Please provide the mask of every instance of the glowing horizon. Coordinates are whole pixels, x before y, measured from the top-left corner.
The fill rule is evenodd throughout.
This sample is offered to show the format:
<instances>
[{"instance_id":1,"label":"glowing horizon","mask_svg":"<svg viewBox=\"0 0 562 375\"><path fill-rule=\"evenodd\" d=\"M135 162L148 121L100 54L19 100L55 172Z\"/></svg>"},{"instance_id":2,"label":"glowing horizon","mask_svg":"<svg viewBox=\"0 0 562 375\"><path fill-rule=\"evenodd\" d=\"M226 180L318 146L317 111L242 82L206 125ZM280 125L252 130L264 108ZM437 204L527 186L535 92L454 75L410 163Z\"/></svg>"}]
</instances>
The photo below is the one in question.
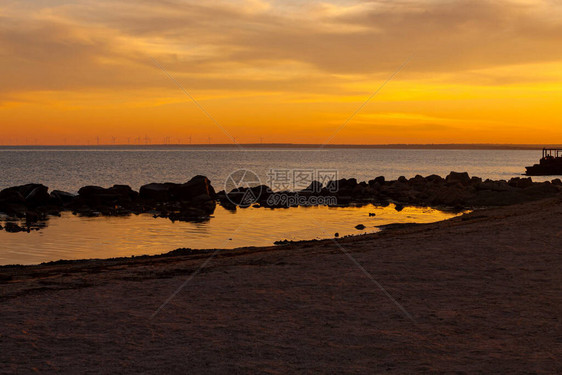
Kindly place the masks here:
<instances>
[{"instance_id":1,"label":"glowing horizon","mask_svg":"<svg viewBox=\"0 0 562 375\"><path fill-rule=\"evenodd\" d=\"M218 0L202 4L194 1L168 0L164 5L145 1L120 0L113 2L86 0L76 2L59 1L31 3L10 2L0 5L0 81L0 145L93 145L100 144L228 144L234 136L239 143L350 144L562 144L562 49L562 5L552 0L450 1L423 0L385 1L310 1ZM411 55L409 63L333 137L352 115ZM219 127L167 76L168 72L217 121Z\"/></svg>"}]
</instances>

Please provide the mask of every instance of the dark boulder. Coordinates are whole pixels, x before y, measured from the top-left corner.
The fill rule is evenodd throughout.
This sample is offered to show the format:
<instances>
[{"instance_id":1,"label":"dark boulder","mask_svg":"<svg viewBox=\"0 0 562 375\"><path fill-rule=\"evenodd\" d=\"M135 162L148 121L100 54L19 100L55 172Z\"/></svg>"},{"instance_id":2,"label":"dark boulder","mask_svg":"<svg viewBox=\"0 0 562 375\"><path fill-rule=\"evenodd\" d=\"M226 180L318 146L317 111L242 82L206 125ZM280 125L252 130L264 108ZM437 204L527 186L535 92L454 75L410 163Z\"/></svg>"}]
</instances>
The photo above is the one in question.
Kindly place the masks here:
<instances>
[{"instance_id":1,"label":"dark boulder","mask_svg":"<svg viewBox=\"0 0 562 375\"><path fill-rule=\"evenodd\" d=\"M5 189L0 192L0 204L25 204L25 197L18 191L12 188L7 188L9 189Z\"/></svg>"},{"instance_id":2,"label":"dark boulder","mask_svg":"<svg viewBox=\"0 0 562 375\"><path fill-rule=\"evenodd\" d=\"M205 176L197 175L187 182L183 184L172 184L170 188L171 196L173 200L182 201L191 201L194 197L202 195L206 195L213 199L217 197L214 189L211 184L209 179Z\"/></svg>"},{"instance_id":3,"label":"dark boulder","mask_svg":"<svg viewBox=\"0 0 562 375\"><path fill-rule=\"evenodd\" d=\"M489 190L493 191L502 192L513 190L513 189L506 181L502 180L496 181L487 179L487 180L481 183L475 185L476 190Z\"/></svg>"},{"instance_id":4,"label":"dark boulder","mask_svg":"<svg viewBox=\"0 0 562 375\"><path fill-rule=\"evenodd\" d=\"M114 185L106 191L111 194L114 194L118 197L119 201L132 201L136 200L139 194L139 193L133 190L130 186L126 185Z\"/></svg>"},{"instance_id":5,"label":"dark boulder","mask_svg":"<svg viewBox=\"0 0 562 375\"><path fill-rule=\"evenodd\" d=\"M6 232L12 233L16 233L21 232L26 230L13 222L8 222L6 223L4 228Z\"/></svg>"},{"instance_id":6,"label":"dark boulder","mask_svg":"<svg viewBox=\"0 0 562 375\"><path fill-rule=\"evenodd\" d=\"M515 188L524 189L533 186L533 182L531 178L532 177L524 178L514 177L509 180L508 185Z\"/></svg>"},{"instance_id":7,"label":"dark boulder","mask_svg":"<svg viewBox=\"0 0 562 375\"><path fill-rule=\"evenodd\" d=\"M70 203L77 197L75 196L77 195L66 192L58 190L55 190L50 193L50 198L51 204L59 206L65 205Z\"/></svg>"},{"instance_id":8,"label":"dark boulder","mask_svg":"<svg viewBox=\"0 0 562 375\"><path fill-rule=\"evenodd\" d=\"M30 207L34 207L48 205L50 200L50 196L48 192L48 188L43 185L38 185L25 196L25 201L26 205Z\"/></svg>"},{"instance_id":9,"label":"dark boulder","mask_svg":"<svg viewBox=\"0 0 562 375\"><path fill-rule=\"evenodd\" d=\"M194 177L189 181L183 184L169 183L153 183L142 186L139 192L139 198L146 201L163 202L169 202L173 201L182 202L187 202L191 201L196 197L203 195L210 197L210 199L215 199L217 195L208 178L199 175Z\"/></svg>"},{"instance_id":10,"label":"dark boulder","mask_svg":"<svg viewBox=\"0 0 562 375\"><path fill-rule=\"evenodd\" d=\"M171 201L172 197L171 192L171 188L177 184L171 183L151 183L141 187L139 193L139 198L145 200L160 202L166 202Z\"/></svg>"},{"instance_id":11,"label":"dark boulder","mask_svg":"<svg viewBox=\"0 0 562 375\"><path fill-rule=\"evenodd\" d=\"M468 185L471 183L471 179L468 173L466 172L454 172L452 171L445 179L447 184L455 184Z\"/></svg>"},{"instance_id":12,"label":"dark boulder","mask_svg":"<svg viewBox=\"0 0 562 375\"><path fill-rule=\"evenodd\" d=\"M538 199L552 197L559 193L562 190L561 187L552 184L548 182L543 182L545 183L535 184L532 186L522 189L522 193L534 199Z\"/></svg>"},{"instance_id":13,"label":"dark boulder","mask_svg":"<svg viewBox=\"0 0 562 375\"><path fill-rule=\"evenodd\" d=\"M28 184L24 185L16 186L4 189L0 193L0 202L10 203L25 204L27 203L27 197L29 197L29 203L42 203L42 201L45 197L45 193L49 190L46 186L39 184Z\"/></svg>"},{"instance_id":14,"label":"dark boulder","mask_svg":"<svg viewBox=\"0 0 562 375\"><path fill-rule=\"evenodd\" d=\"M379 176L377 177L373 180L371 180L375 183L379 183L377 184L384 185L385 183L385 177L383 176Z\"/></svg>"},{"instance_id":15,"label":"dark boulder","mask_svg":"<svg viewBox=\"0 0 562 375\"><path fill-rule=\"evenodd\" d=\"M317 194L321 193L323 188L323 184L321 182L314 180L316 181L312 181L310 185L306 188L300 191L301 193L308 194Z\"/></svg>"},{"instance_id":16,"label":"dark boulder","mask_svg":"<svg viewBox=\"0 0 562 375\"><path fill-rule=\"evenodd\" d=\"M132 190L129 186L123 185L115 185L109 188L105 188L97 186L86 186L81 188L78 193L80 198L75 203L80 204L84 204L89 207L96 208L122 206L129 206L136 198L138 194Z\"/></svg>"},{"instance_id":17,"label":"dark boulder","mask_svg":"<svg viewBox=\"0 0 562 375\"><path fill-rule=\"evenodd\" d=\"M472 185L476 185L482 183L482 178L474 176L472 177L471 178L471 183Z\"/></svg>"},{"instance_id":18,"label":"dark boulder","mask_svg":"<svg viewBox=\"0 0 562 375\"><path fill-rule=\"evenodd\" d=\"M425 180L428 182L435 184L439 183L443 183L445 181L441 176L434 174L431 175L426 177Z\"/></svg>"}]
</instances>

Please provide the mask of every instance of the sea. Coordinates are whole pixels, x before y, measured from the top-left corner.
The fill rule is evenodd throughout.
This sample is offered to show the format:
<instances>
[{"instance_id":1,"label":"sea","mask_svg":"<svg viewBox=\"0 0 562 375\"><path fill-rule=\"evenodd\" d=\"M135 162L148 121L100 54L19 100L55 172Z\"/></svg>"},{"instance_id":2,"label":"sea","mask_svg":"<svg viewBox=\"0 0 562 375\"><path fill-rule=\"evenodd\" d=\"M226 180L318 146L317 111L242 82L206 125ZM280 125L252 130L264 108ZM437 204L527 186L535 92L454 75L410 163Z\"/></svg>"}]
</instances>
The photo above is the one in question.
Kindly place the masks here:
<instances>
[{"instance_id":1,"label":"sea","mask_svg":"<svg viewBox=\"0 0 562 375\"><path fill-rule=\"evenodd\" d=\"M137 189L150 182L185 182L196 175L206 175L217 191L231 188L232 176L244 171L255 177L252 181L285 190L297 190L296 176L350 178L365 181L381 176L390 179L436 174L445 176L452 171L463 172L486 179L508 179L522 175L526 166L537 162L541 155L540 150L462 150L342 148L323 149L311 148L262 148L240 149L228 147L153 146L39 147L35 146L11 147L0 147L0 189L28 183L42 183L50 188L75 193L84 185L110 186L123 183ZM178 248L207 249L232 249L245 246L270 246L285 240L291 241L321 239L376 232L389 223L425 223L447 219L463 213L442 211L420 207L407 207L400 211L392 204L386 207L368 206L358 207L302 207L275 209L250 207L232 212L218 206L213 216L202 222L176 222L146 214L117 217L80 217L66 211L61 217L50 217L40 231L12 233L0 229L0 265L19 264L35 264L58 260L104 258L165 253ZM0 226L8 219L0 216ZM543 177L535 180L544 181L554 177ZM279 184L280 176L284 176L284 184ZM366 228L355 229L360 224Z\"/></svg>"}]
</instances>

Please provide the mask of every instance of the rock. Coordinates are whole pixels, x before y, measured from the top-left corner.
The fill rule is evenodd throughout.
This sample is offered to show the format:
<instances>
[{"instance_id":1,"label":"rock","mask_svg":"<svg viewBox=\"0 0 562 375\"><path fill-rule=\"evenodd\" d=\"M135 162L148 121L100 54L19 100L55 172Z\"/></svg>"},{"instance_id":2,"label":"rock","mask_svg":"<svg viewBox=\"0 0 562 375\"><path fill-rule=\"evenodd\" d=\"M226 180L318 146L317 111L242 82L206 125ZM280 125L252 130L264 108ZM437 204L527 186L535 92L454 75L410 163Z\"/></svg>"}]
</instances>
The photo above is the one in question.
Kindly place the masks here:
<instances>
[{"instance_id":1,"label":"rock","mask_svg":"<svg viewBox=\"0 0 562 375\"><path fill-rule=\"evenodd\" d=\"M404 209L404 205L400 204L395 204L395 210L399 212L403 210Z\"/></svg>"},{"instance_id":2,"label":"rock","mask_svg":"<svg viewBox=\"0 0 562 375\"><path fill-rule=\"evenodd\" d=\"M139 193L139 198L145 200L160 202L166 202L170 201L172 197L171 192L171 187L177 184L169 183L151 183L146 185L141 186Z\"/></svg>"},{"instance_id":3,"label":"rock","mask_svg":"<svg viewBox=\"0 0 562 375\"><path fill-rule=\"evenodd\" d=\"M183 184L173 184L170 188L171 195L173 200L182 201L191 201L194 197L202 195L207 195L212 199L216 199L216 194L214 189L211 184L209 179L205 176L197 175L187 182Z\"/></svg>"},{"instance_id":4,"label":"rock","mask_svg":"<svg viewBox=\"0 0 562 375\"><path fill-rule=\"evenodd\" d=\"M524 189L528 187L533 186L533 182L531 177L525 178L514 177L509 180L508 185L515 188Z\"/></svg>"},{"instance_id":5,"label":"rock","mask_svg":"<svg viewBox=\"0 0 562 375\"><path fill-rule=\"evenodd\" d=\"M454 172L452 171L446 178L445 180L447 184L454 184L469 185L471 182L471 180L468 173L466 172Z\"/></svg>"},{"instance_id":6,"label":"rock","mask_svg":"<svg viewBox=\"0 0 562 375\"><path fill-rule=\"evenodd\" d=\"M363 224L359 224L354 227L358 230L364 230L366 228Z\"/></svg>"},{"instance_id":7,"label":"rock","mask_svg":"<svg viewBox=\"0 0 562 375\"><path fill-rule=\"evenodd\" d=\"M123 185L115 185L109 188L105 188L97 186L86 186L81 188L78 193L78 198L72 200L70 205L74 209L86 207L100 211L105 214L118 215L129 213L122 210L124 208L131 209L132 206L138 195L138 193L132 190L129 186Z\"/></svg>"},{"instance_id":8,"label":"rock","mask_svg":"<svg viewBox=\"0 0 562 375\"><path fill-rule=\"evenodd\" d=\"M513 189L508 183L502 180L498 181L495 181L487 179L487 180L483 182L476 185L475 188L478 190L489 190L493 191L500 192L508 191Z\"/></svg>"},{"instance_id":9,"label":"rock","mask_svg":"<svg viewBox=\"0 0 562 375\"><path fill-rule=\"evenodd\" d=\"M538 199L551 197L559 193L561 189L559 186L555 185L545 182L546 183L535 184L532 186L522 189L522 193L534 199Z\"/></svg>"},{"instance_id":10,"label":"rock","mask_svg":"<svg viewBox=\"0 0 562 375\"><path fill-rule=\"evenodd\" d=\"M369 217L373 217L377 215L374 213L369 213L369 215L368 213Z\"/></svg>"},{"instance_id":11,"label":"rock","mask_svg":"<svg viewBox=\"0 0 562 375\"><path fill-rule=\"evenodd\" d=\"M217 195L209 180L204 176L199 175L194 177L189 181L183 184L169 183L153 183L142 186L139 192L139 198L146 201L163 202L173 202L171 201L187 202L191 201L195 198L204 195L208 196L211 199L215 199Z\"/></svg>"},{"instance_id":12,"label":"rock","mask_svg":"<svg viewBox=\"0 0 562 375\"><path fill-rule=\"evenodd\" d=\"M11 188L7 188L9 189L5 189L0 192L0 203L5 204L25 204L25 197L18 191Z\"/></svg>"},{"instance_id":13,"label":"rock","mask_svg":"<svg viewBox=\"0 0 562 375\"><path fill-rule=\"evenodd\" d=\"M441 183L445 181L441 176L434 174L431 175L426 177L425 179L427 182L434 183Z\"/></svg>"},{"instance_id":14,"label":"rock","mask_svg":"<svg viewBox=\"0 0 562 375\"><path fill-rule=\"evenodd\" d=\"M405 184L409 183L408 182L407 178L405 176L401 176L396 180L399 182Z\"/></svg>"},{"instance_id":15,"label":"rock","mask_svg":"<svg viewBox=\"0 0 562 375\"><path fill-rule=\"evenodd\" d=\"M48 189L46 186L39 184L27 184L25 185L16 186L4 189L0 193L0 202L11 204L24 204L33 206L42 204L46 204L49 198L47 193Z\"/></svg>"},{"instance_id":16,"label":"rock","mask_svg":"<svg viewBox=\"0 0 562 375\"><path fill-rule=\"evenodd\" d=\"M133 190L130 186L126 185L113 185L111 188L107 189L107 193L111 194L115 194L118 198L120 202L127 201L133 201L137 199L139 194L139 193Z\"/></svg>"},{"instance_id":17,"label":"rock","mask_svg":"<svg viewBox=\"0 0 562 375\"><path fill-rule=\"evenodd\" d=\"M8 223L5 223L5 228L6 232L12 233L16 233L24 231L24 229L18 225L14 223L10 222L6 222Z\"/></svg>"},{"instance_id":18,"label":"rock","mask_svg":"<svg viewBox=\"0 0 562 375\"><path fill-rule=\"evenodd\" d=\"M414 177L407 181L411 185L416 185L414 186L425 185L426 183L426 181L424 177L420 175L417 175Z\"/></svg>"},{"instance_id":19,"label":"rock","mask_svg":"<svg viewBox=\"0 0 562 375\"><path fill-rule=\"evenodd\" d=\"M302 193L314 194L318 194L322 192L323 186L323 185L321 182L317 181L312 181L312 183L306 188L300 191Z\"/></svg>"},{"instance_id":20,"label":"rock","mask_svg":"<svg viewBox=\"0 0 562 375\"><path fill-rule=\"evenodd\" d=\"M60 206L68 204L72 202L76 197L76 195L66 192L58 190L55 190L50 193L50 200L52 204L58 205Z\"/></svg>"},{"instance_id":21,"label":"rock","mask_svg":"<svg viewBox=\"0 0 562 375\"><path fill-rule=\"evenodd\" d=\"M377 177L372 181L375 183L379 183L377 184L384 185L385 183L385 177L383 176L379 176Z\"/></svg>"},{"instance_id":22,"label":"rock","mask_svg":"<svg viewBox=\"0 0 562 375\"><path fill-rule=\"evenodd\" d=\"M48 188L43 185L39 185L34 188L29 193L25 198L26 205L30 207L34 207L48 205L50 200L50 196L48 192Z\"/></svg>"},{"instance_id":23,"label":"rock","mask_svg":"<svg viewBox=\"0 0 562 375\"><path fill-rule=\"evenodd\" d=\"M334 235L335 238L338 238L339 237L339 233L337 231Z\"/></svg>"},{"instance_id":24,"label":"rock","mask_svg":"<svg viewBox=\"0 0 562 375\"><path fill-rule=\"evenodd\" d=\"M471 184L475 185L481 183L482 183L482 178L474 176L472 177L471 178Z\"/></svg>"}]
</instances>

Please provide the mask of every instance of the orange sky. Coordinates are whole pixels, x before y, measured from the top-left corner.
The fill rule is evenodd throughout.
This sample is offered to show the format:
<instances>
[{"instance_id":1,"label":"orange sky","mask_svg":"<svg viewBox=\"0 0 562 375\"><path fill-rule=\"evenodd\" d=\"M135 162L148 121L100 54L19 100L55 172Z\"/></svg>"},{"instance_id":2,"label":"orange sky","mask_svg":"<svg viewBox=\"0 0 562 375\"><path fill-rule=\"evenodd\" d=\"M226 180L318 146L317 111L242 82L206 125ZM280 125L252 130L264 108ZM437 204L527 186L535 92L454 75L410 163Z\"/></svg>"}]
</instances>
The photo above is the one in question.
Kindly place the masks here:
<instances>
[{"instance_id":1,"label":"orange sky","mask_svg":"<svg viewBox=\"0 0 562 375\"><path fill-rule=\"evenodd\" d=\"M161 3L139 0L40 1L3 1L0 5L0 144L96 144L98 136L101 143L163 143L168 136L171 143L208 143L229 143L229 134L241 143L266 142L375 144L390 143L562 143L562 3L555 0L484 0L448 1L426 0L377 1L215 0L205 2L172 0ZM407 65L334 136L335 131L407 60ZM167 76L166 71L216 120L216 124Z\"/></svg>"}]
</instances>

